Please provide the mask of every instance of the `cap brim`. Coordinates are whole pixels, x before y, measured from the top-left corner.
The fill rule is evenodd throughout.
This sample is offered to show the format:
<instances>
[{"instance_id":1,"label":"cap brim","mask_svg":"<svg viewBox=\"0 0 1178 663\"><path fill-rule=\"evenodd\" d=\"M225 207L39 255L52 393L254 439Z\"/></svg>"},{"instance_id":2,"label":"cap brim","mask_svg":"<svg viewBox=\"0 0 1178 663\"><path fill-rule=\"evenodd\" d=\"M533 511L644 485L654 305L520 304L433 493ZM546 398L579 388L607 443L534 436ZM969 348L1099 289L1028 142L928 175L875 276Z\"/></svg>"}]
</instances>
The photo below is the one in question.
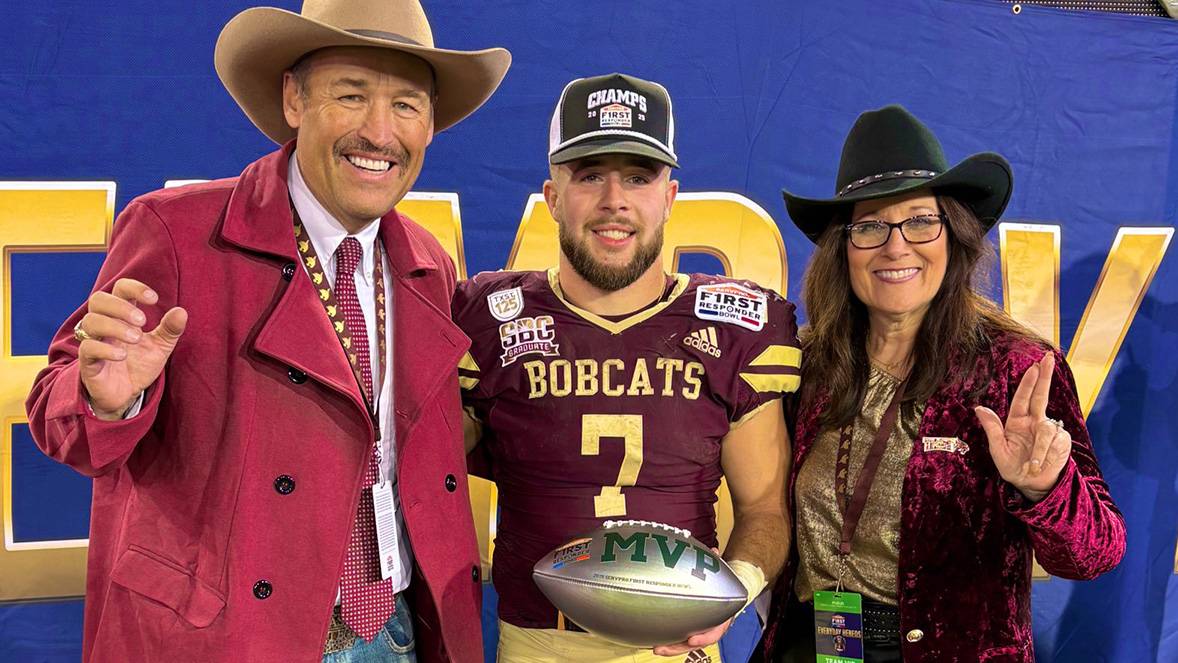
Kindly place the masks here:
<instances>
[{"instance_id":1,"label":"cap brim","mask_svg":"<svg viewBox=\"0 0 1178 663\"><path fill-rule=\"evenodd\" d=\"M640 156L650 158L678 169L679 165L675 158L663 150L648 143L632 140L623 140L613 137L605 137L586 140L568 146L550 155L549 160L551 164L559 164L591 156L614 154L622 154Z\"/></svg>"},{"instance_id":2,"label":"cap brim","mask_svg":"<svg viewBox=\"0 0 1178 663\"><path fill-rule=\"evenodd\" d=\"M214 57L215 68L224 86L249 118L266 136L281 144L295 137L296 131L287 125L282 109L282 74L304 55L318 49L336 46L370 46L410 53L427 62L434 69L437 99L434 108L435 133L451 127L478 109L499 86L511 63L511 54L501 47L475 51L461 51L433 48L351 33L282 9L259 7L246 10L234 17L223 29L217 41Z\"/></svg>"},{"instance_id":3,"label":"cap brim","mask_svg":"<svg viewBox=\"0 0 1178 663\"><path fill-rule=\"evenodd\" d=\"M1010 199L1013 183L1012 171L1009 164L1002 156L995 153L980 153L971 156L940 175L931 179L907 178L885 180L862 187L844 196L827 199L806 198L783 190L787 211L794 224L812 241L816 242L841 209L860 201L871 200L926 189L953 195L961 202L971 208L981 224L984 231L988 231L998 220Z\"/></svg>"}]
</instances>

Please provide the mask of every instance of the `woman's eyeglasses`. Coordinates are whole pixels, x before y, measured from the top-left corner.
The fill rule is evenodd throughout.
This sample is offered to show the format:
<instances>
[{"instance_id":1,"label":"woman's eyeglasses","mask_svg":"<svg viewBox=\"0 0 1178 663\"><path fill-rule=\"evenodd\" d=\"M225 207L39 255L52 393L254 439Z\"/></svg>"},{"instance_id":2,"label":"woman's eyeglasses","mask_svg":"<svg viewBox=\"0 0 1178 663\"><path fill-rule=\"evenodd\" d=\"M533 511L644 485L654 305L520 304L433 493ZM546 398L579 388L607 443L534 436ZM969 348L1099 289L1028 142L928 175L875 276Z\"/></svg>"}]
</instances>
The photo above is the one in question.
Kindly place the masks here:
<instances>
[{"instance_id":1,"label":"woman's eyeglasses","mask_svg":"<svg viewBox=\"0 0 1178 663\"><path fill-rule=\"evenodd\" d=\"M921 244L936 240L941 234L946 218L944 214L914 216L897 223L871 219L848 224L844 228L853 246L860 249L873 249L884 245L889 241L892 230L898 228L903 238L910 244Z\"/></svg>"}]
</instances>

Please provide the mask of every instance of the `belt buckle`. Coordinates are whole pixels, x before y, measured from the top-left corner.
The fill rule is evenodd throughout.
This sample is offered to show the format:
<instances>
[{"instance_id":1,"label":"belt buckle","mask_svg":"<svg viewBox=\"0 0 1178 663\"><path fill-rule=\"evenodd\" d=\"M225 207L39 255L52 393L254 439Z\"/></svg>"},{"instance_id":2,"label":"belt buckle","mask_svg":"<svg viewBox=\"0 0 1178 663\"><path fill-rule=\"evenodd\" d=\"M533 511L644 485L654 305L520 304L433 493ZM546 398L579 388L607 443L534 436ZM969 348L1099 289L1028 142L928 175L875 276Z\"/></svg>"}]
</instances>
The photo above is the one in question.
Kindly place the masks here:
<instances>
[{"instance_id":1,"label":"belt buckle","mask_svg":"<svg viewBox=\"0 0 1178 663\"><path fill-rule=\"evenodd\" d=\"M324 645L323 655L326 655L348 650L354 646L358 637L350 627L342 621L339 606L334 606L332 613L331 620Z\"/></svg>"}]
</instances>

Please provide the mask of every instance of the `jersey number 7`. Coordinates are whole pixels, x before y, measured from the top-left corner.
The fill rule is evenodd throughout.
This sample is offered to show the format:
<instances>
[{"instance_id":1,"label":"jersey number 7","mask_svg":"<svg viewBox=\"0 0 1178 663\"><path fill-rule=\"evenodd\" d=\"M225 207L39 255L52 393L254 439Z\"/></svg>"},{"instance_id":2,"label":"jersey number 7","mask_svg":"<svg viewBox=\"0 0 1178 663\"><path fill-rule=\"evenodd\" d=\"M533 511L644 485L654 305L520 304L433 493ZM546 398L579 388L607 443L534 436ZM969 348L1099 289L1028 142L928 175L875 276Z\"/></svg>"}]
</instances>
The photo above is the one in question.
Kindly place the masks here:
<instances>
[{"instance_id":1,"label":"jersey number 7","mask_svg":"<svg viewBox=\"0 0 1178 663\"><path fill-rule=\"evenodd\" d=\"M643 462L643 428L641 415L583 414L582 419L581 454L585 456L595 456L600 454L600 442L602 438L621 438L624 443L624 456L617 480L613 485L603 485L600 493L594 497L595 517L614 517L626 515L626 498L621 492L622 487L635 485Z\"/></svg>"}]
</instances>

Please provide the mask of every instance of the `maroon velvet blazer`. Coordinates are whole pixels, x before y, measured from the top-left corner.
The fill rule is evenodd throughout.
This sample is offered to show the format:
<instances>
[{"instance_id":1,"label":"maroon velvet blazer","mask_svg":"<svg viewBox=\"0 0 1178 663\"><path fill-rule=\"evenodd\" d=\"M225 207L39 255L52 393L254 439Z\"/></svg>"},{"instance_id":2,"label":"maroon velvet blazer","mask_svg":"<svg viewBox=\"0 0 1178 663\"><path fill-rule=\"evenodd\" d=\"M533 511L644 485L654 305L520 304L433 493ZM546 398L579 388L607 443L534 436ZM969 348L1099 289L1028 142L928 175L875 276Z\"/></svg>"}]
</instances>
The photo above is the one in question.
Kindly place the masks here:
<instances>
[{"instance_id":1,"label":"maroon velvet blazer","mask_svg":"<svg viewBox=\"0 0 1178 663\"><path fill-rule=\"evenodd\" d=\"M1045 352L1041 347L1010 335L998 335L977 362L973 377L960 384L942 386L928 401L905 475L902 494L898 575L902 654L907 663L1033 662L1034 656L1030 604L1032 553L1051 575L1068 579L1090 579L1115 567L1124 555L1125 524L1101 475L1077 397L1073 375L1058 350L1047 415L1062 421L1073 439L1073 452L1054 489L1040 502L1031 506L1014 487L1001 479L989 454L987 440L972 407L984 404L1004 419L1022 374ZM757 658L773 662L786 644L776 637L794 581L798 552L793 548L786 568L776 583L770 614ZM791 503L798 473L819 432L818 419L829 399L820 396L800 407L794 433L794 453L788 489ZM970 446L965 454L923 450L922 437L958 437ZM981 399L968 396L986 375L991 380ZM951 365L949 375L966 373L966 366Z\"/></svg>"}]
</instances>

